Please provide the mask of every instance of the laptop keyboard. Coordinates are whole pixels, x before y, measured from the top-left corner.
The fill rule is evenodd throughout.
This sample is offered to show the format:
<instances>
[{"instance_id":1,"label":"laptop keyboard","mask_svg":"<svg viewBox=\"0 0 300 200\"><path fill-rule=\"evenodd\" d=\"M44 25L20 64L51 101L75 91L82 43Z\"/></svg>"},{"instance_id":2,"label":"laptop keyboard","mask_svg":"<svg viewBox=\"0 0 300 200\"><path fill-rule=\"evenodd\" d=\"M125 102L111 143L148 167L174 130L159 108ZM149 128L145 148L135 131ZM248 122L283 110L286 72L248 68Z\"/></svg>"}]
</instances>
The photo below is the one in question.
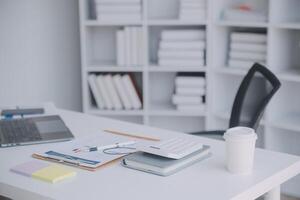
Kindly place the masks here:
<instances>
[{"instance_id":1,"label":"laptop keyboard","mask_svg":"<svg viewBox=\"0 0 300 200\"><path fill-rule=\"evenodd\" d=\"M37 141L41 140L41 137L33 121L29 119L15 119L11 120L0 120L0 125L1 131L7 143L15 143L26 142Z\"/></svg>"}]
</instances>

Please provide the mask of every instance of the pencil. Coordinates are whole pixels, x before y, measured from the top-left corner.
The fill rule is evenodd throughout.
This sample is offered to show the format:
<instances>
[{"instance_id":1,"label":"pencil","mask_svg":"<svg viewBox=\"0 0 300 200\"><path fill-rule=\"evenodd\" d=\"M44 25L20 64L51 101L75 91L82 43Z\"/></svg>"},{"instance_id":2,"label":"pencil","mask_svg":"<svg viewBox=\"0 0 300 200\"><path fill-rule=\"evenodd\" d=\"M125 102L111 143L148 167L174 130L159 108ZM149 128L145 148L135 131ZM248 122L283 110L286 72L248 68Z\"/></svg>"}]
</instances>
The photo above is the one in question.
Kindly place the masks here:
<instances>
[{"instance_id":1,"label":"pencil","mask_svg":"<svg viewBox=\"0 0 300 200\"><path fill-rule=\"evenodd\" d=\"M103 130L103 131L114 134L119 135L131 137L141 139L155 141L161 141L159 140L161 139L147 136L140 136L135 134L122 132L114 130L110 130L106 129L107 130Z\"/></svg>"}]
</instances>

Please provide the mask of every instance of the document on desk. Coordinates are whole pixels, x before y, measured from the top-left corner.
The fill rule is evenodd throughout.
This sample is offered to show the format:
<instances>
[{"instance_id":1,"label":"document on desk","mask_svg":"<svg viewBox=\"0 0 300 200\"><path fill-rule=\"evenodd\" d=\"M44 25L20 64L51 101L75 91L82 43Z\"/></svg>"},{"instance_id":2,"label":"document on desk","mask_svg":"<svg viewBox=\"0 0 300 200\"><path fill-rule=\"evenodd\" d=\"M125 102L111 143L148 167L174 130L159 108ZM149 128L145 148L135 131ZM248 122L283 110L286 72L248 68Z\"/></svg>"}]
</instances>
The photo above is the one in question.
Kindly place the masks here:
<instances>
[{"instance_id":1,"label":"document on desk","mask_svg":"<svg viewBox=\"0 0 300 200\"><path fill-rule=\"evenodd\" d=\"M50 149L45 152L37 153L33 154L34 158L42 159L60 163L77 167L88 170L93 171L104 165L116 160L130 153L136 152L136 142L131 138L123 136L118 136L109 134L102 132L98 133L88 137L76 140L66 143L60 148L54 149Z\"/></svg>"}]
</instances>

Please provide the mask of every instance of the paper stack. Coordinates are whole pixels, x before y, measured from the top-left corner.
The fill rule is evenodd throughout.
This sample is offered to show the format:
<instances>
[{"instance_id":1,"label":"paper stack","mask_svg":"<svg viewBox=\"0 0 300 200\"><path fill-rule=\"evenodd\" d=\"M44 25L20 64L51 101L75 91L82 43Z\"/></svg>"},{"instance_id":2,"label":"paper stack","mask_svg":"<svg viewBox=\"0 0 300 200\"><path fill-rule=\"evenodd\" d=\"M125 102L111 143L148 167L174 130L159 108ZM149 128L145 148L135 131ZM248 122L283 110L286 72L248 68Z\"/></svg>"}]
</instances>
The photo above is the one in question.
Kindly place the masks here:
<instances>
[{"instance_id":1,"label":"paper stack","mask_svg":"<svg viewBox=\"0 0 300 200\"><path fill-rule=\"evenodd\" d=\"M200 67L205 65L205 54L206 44L205 42L206 34L205 30L185 29L187 30L164 30L162 31L158 54L158 62L160 66L169 67Z\"/></svg>"},{"instance_id":2,"label":"paper stack","mask_svg":"<svg viewBox=\"0 0 300 200\"><path fill-rule=\"evenodd\" d=\"M97 17L98 20L111 21L115 20L128 21L134 21L141 20L141 15L142 11L141 4L141 0L95 0L95 4Z\"/></svg>"},{"instance_id":3,"label":"paper stack","mask_svg":"<svg viewBox=\"0 0 300 200\"><path fill-rule=\"evenodd\" d=\"M9 170L13 172L24 176L30 177L48 182L53 183L55 183L63 180L68 178L76 176L77 173L71 169L54 164L50 164L45 162L35 161L29 161L24 163L23 163L16 166Z\"/></svg>"},{"instance_id":4,"label":"paper stack","mask_svg":"<svg viewBox=\"0 0 300 200\"><path fill-rule=\"evenodd\" d=\"M173 94L172 99L173 104L175 104L178 110L198 112L204 112L205 110L205 103L206 87L206 83L205 78L203 73L178 73L175 79L175 94Z\"/></svg>"},{"instance_id":5,"label":"paper stack","mask_svg":"<svg viewBox=\"0 0 300 200\"><path fill-rule=\"evenodd\" d=\"M255 62L262 63L260 64L265 65L266 61L267 49L267 35L262 33L237 32L232 32L230 38L231 42L230 46L228 66L231 67L236 67L249 69L254 63Z\"/></svg>"},{"instance_id":6,"label":"paper stack","mask_svg":"<svg viewBox=\"0 0 300 200\"><path fill-rule=\"evenodd\" d=\"M116 34L116 41L117 61L117 65L120 66L128 66L133 65L135 66L144 64L143 63L143 59L142 50L143 46L142 33L142 28L140 27L136 27L132 26L134 27L126 27L123 29L117 31Z\"/></svg>"},{"instance_id":7,"label":"paper stack","mask_svg":"<svg viewBox=\"0 0 300 200\"><path fill-rule=\"evenodd\" d=\"M95 101L97 108L102 109L112 109L119 110L123 109L127 110L134 109L139 109L142 107L141 96L137 88L137 84L134 78L131 74L127 74L123 75L117 74L113 75L109 74L104 75L102 74L98 75L94 74L90 74L88 77L88 81L93 98Z\"/></svg>"},{"instance_id":8,"label":"paper stack","mask_svg":"<svg viewBox=\"0 0 300 200\"><path fill-rule=\"evenodd\" d=\"M197 21L206 19L207 12L206 11L207 6L206 4L206 0L180 0L180 4L179 19L182 20L186 20L193 21L197 20Z\"/></svg>"}]
</instances>

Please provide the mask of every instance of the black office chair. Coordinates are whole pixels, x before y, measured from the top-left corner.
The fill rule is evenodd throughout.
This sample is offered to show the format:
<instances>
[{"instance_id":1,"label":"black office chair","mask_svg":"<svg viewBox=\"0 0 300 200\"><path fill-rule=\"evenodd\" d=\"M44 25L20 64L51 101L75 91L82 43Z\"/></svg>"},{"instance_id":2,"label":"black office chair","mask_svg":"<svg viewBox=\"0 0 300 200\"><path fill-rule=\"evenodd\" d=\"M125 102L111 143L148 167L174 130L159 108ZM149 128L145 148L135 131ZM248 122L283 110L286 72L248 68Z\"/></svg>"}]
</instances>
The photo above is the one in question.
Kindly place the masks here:
<instances>
[{"instance_id":1,"label":"black office chair","mask_svg":"<svg viewBox=\"0 0 300 200\"><path fill-rule=\"evenodd\" d=\"M265 67L257 63L255 63L248 72L242 81L237 93L232 107L231 115L229 124L229 128L239 126L244 126L252 128L256 130L263 115L264 110L267 105L273 96L277 91L280 88L281 84L277 77L269 70ZM226 130L214 130L212 131L207 131L192 133L191 134L195 135L199 135L221 140L223 135Z\"/></svg>"},{"instance_id":2,"label":"black office chair","mask_svg":"<svg viewBox=\"0 0 300 200\"><path fill-rule=\"evenodd\" d=\"M9 198L4 196L0 195L0 200L13 200Z\"/></svg>"}]
</instances>

